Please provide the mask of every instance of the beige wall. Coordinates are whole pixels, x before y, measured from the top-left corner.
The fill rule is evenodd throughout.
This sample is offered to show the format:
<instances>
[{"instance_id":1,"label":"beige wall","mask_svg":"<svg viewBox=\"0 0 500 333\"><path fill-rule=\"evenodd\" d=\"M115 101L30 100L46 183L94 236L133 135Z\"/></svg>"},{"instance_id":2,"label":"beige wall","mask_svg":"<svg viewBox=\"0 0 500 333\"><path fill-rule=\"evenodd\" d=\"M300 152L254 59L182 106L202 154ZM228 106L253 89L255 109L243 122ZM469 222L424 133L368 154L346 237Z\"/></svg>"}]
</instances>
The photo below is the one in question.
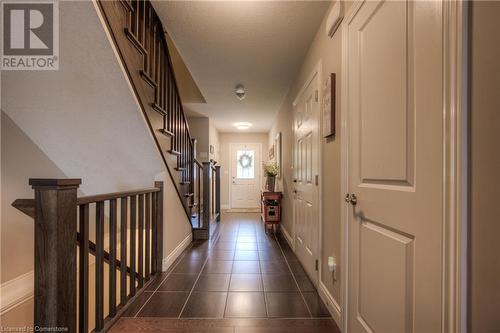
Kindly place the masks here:
<instances>
[{"instance_id":1,"label":"beige wall","mask_svg":"<svg viewBox=\"0 0 500 333\"><path fill-rule=\"evenodd\" d=\"M209 118L205 117L188 117L188 122L191 136L197 140L197 147L196 151L198 160L203 161L207 160L208 156L209 146Z\"/></svg>"},{"instance_id":2,"label":"beige wall","mask_svg":"<svg viewBox=\"0 0 500 333\"><path fill-rule=\"evenodd\" d=\"M229 194L230 178L230 143L260 143L262 148L261 157L262 155L262 162L267 161L268 151L268 133L219 133L220 156L221 176L221 207L224 209L230 206Z\"/></svg>"},{"instance_id":3,"label":"beige wall","mask_svg":"<svg viewBox=\"0 0 500 333\"><path fill-rule=\"evenodd\" d=\"M212 120L210 118L209 123L209 148L212 146L214 147L213 152L210 152L210 149L209 152L209 158L215 160L215 161L219 161L220 157L220 148L219 137L219 133Z\"/></svg>"},{"instance_id":4,"label":"beige wall","mask_svg":"<svg viewBox=\"0 0 500 333\"><path fill-rule=\"evenodd\" d=\"M500 2L472 1L471 22L470 74L471 88L470 104L471 108L470 123L470 146L471 150L470 167L470 270L470 332L500 332L500 318L499 314L500 304L500 204L500 155L498 146L500 142L500 30Z\"/></svg>"},{"instance_id":5,"label":"beige wall","mask_svg":"<svg viewBox=\"0 0 500 333\"><path fill-rule=\"evenodd\" d=\"M65 175L25 134L3 111L1 117L1 203L2 207L1 214L1 284L33 269L34 260L33 256L34 250L34 226L33 219L22 213L11 205L14 200L20 198L33 198L33 191L28 184L28 178L65 178Z\"/></svg>"},{"instance_id":6,"label":"beige wall","mask_svg":"<svg viewBox=\"0 0 500 333\"><path fill-rule=\"evenodd\" d=\"M325 24L323 20L305 58L300 70L280 109L269 135L270 145L274 140L275 136L278 132L282 132L282 149L283 179L278 182L279 188L284 192L283 207L283 218L282 223L287 232L293 237L294 233L293 226L293 217L292 194L293 188L292 163L293 135L292 128L293 122L292 103L319 61L322 63L322 82L328 73L336 73L337 80L336 119L336 137L329 139L322 139L321 151L323 159L322 167L323 171L321 179L323 191L321 196L323 200L322 243L321 261L324 268L320 280L326 287L337 303L340 304L341 284L341 272L344 268L340 256L340 209L342 195L340 191L340 119L341 63L341 32L339 28L332 39L325 34ZM328 256L335 256L338 265L337 280L333 280L332 274L326 269ZM351 2L344 2L344 13L350 8Z\"/></svg>"},{"instance_id":7,"label":"beige wall","mask_svg":"<svg viewBox=\"0 0 500 333\"><path fill-rule=\"evenodd\" d=\"M164 183L164 217L163 236L164 240L163 247L163 255L164 261L176 248L185 238L191 235L192 230L181 202L180 201L175 186L167 172L164 172L156 177L156 180L163 181Z\"/></svg>"},{"instance_id":8,"label":"beige wall","mask_svg":"<svg viewBox=\"0 0 500 333\"><path fill-rule=\"evenodd\" d=\"M188 121L191 135L197 139L197 159L202 162L205 161L209 161L210 159L219 160L219 135L218 131L213 122L210 118L206 117L188 117ZM210 152L210 146L214 147L213 153Z\"/></svg>"}]
</instances>

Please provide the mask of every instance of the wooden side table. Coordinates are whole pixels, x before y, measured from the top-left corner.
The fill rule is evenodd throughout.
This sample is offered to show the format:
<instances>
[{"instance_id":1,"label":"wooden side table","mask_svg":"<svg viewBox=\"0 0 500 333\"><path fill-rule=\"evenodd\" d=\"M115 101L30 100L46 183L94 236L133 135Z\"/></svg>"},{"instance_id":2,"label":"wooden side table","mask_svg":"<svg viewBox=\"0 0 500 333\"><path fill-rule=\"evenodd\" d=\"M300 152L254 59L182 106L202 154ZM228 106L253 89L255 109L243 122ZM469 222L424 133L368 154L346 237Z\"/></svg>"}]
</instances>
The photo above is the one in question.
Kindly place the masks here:
<instances>
[{"instance_id":1,"label":"wooden side table","mask_svg":"<svg viewBox=\"0 0 500 333\"><path fill-rule=\"evenodd\" d=\"M274 192L263 191L261 194L261 217L266 233L270 225L273 229L273 231L276 231L275 226L279 225L281 218L281 208L282 192Z\"/></svg>"}]
</instances>

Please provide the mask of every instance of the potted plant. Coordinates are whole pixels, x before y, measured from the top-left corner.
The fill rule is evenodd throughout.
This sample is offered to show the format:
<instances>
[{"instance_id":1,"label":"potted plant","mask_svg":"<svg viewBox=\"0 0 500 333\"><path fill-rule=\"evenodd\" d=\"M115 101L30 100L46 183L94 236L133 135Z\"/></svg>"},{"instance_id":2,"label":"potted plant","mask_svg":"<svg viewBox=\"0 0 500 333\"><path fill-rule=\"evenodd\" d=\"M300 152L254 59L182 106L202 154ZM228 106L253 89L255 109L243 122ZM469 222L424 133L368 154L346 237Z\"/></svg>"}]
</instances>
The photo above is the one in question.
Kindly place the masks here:
<instances>
[{"instance_id":1,"label":"potted plant","mask_svg":"<svg viewBox=\"0 0 500 333\"><path fill-rule=\"evenodd\" d=\"M272 192L276 191L275 190L275 183L276 177L279 172L279 164L274 161L270 161L264 164L264 171L266 178L266 190Z\"/></svg>"}]
</instances>

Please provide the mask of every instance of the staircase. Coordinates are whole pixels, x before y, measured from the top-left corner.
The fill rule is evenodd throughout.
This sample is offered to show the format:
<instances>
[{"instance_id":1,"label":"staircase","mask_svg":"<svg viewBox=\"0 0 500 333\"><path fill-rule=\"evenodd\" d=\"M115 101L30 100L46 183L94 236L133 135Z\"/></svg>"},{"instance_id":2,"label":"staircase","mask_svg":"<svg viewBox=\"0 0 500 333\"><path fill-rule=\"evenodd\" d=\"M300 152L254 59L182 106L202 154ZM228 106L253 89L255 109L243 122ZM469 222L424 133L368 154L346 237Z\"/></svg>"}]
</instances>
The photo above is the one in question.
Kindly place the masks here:
<instances>
[{"instance_id":1,"label":"staircase","mask_svg":"<svg viewBox=\"0 0 500 333\"><path fill-rule=\"evenodd\" d=\"M97 3L129 79L159 150L184 208L186 215L192 226L194 239L208 239L210 233L210 225L220 220L220 185L220 172L214 162L205 165L196 160L196 139L191 135L182 104L168 48L163 26L150 1L127 0L105 1L98 0Z\"/></svg>"}]
</instances>

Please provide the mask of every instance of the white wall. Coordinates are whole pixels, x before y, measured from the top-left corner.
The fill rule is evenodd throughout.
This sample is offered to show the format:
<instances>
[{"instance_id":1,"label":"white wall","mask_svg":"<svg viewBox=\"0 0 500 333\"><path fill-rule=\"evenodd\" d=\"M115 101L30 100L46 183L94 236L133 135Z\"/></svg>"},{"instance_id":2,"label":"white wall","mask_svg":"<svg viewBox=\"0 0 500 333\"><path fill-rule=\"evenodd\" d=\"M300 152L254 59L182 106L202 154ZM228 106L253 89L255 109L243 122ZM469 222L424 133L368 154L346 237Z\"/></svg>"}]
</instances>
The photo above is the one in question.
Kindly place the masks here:
<instances>
[{"instance_id":1,"label":"white wall","mask_svg":"<svg viewBox=\"0 0 500 333\"><path fill-rule=\"evenodd\" d=\"M260 143L262 148L262 162L267 161L268 153L268 133L219 133L220 155L221 177L221 208L226 209L230 207L229 193L230 179L230 165L231 161L230 156L230 143ZM255 167L261 167L260 165Z\"/></svg>"}]
</instances>

